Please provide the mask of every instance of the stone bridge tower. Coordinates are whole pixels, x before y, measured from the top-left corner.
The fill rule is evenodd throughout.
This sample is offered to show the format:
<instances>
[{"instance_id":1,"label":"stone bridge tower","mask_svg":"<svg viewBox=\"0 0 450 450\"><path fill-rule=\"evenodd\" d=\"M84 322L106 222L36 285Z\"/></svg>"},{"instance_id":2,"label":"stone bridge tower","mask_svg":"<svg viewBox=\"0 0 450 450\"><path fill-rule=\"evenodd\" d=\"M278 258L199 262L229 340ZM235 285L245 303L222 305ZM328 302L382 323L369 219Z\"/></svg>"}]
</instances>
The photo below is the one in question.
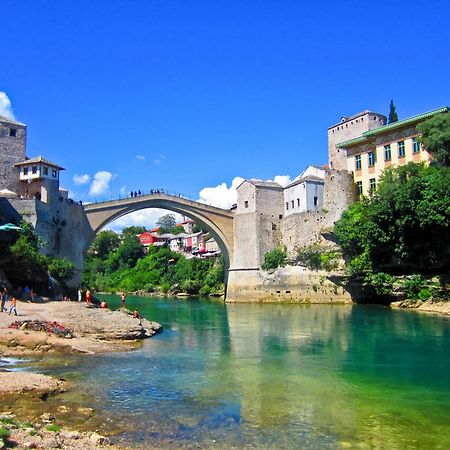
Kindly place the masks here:
<instances>
[{"instance_id":1,"label":"stone bridge tower","mask_svg":"<svg viewBox=\"0 0 450 450\"><path fill-rule=\"evenodd\" d=\"M18 174L18 170L14 165L26 159L26 125L8 118L0 116L0 190L5 189L18 193L20 186Z\"/></svg>"}]
</instances>

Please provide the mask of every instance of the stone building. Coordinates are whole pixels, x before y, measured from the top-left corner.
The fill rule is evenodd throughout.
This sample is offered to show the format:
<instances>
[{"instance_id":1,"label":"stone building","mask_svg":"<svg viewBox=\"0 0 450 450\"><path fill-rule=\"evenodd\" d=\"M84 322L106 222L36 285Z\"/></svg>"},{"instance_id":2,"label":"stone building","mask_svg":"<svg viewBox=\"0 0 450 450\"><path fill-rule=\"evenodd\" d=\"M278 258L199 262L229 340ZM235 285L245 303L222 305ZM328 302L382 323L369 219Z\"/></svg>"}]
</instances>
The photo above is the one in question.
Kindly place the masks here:
<instances>
[{"instance_id":1,"label":"stone building","mask_svg":"<svg viewBox=\"0 0 450 450\"><path fill-rule=\"evenodd\" d=\"M318 211L323 209L323 195L325 171L324 167L310 166L300 175L299 178L284 188L283 194L284 200L284 216L286 217L292 214L308 211Z\"/></svg>"},{"instance_id":2,"label":"stone building","mask_svg":"<svg viewBox=\"0 0 450 450\"><path fill-rule=\"evenodd\" d=\"M92 232L82 205L69 199L66 190L60 188L59 181L59 173L63 168L41 156L30 159L26 157L26 125L4 117L0 117L0 192L0 221L4 223L10 221L26 220L32 224L44 243L40 251L44 254L57 257L66 258L76 265L77 271L72 282L74 286L78 284L81 278L81 269L83 264L85 245L84 236L89 236Z\"/></svg>"},{"instance_id":3,"label":"stone building","mask_svg":"<svg viewBox=\"0 0 450 450\"><path fill-rule=\"evenodd\" d=\"M45 203L58 200L60 198L67 198L67 191L63 189L60 194L59 179L59 174L64 168L40 156L35 158L25 160L14 165L17 169L20 182L19 193L22 198L36 198Z\"/></svg>"},{"instance_id":4,"label":"stone building","mask_svg":"<svg viewBox=\"0 0 450 450\"><path fill-rule=\"evenodd\" d=\"M348 172L353 174L357 195L368 195L375 190L381 173L387 168L393 166L400 166L412 162L430 162L431 156L419 142L419 133L416 128L419 123L437 114L448 113L449 107L445 107L410 117L387 125L382 124L349 139L336 143L335 148L342 160L339 164L344 163ZM330 160L335 157L337 153L330 153Z\"/></svg>"},{"instance_id":5,"label":"stone building","mask_svg":"<svg viewBox=\"0 0 450 450\"><path fill-rule=\"evenodd\" d=\"M347 170L346 151L337 145L342 142L359 137L365 132L377 128L386 124L387 119L384 115L366 110L361 112L350 117L342 116L340 122L332 126L328 130L328 149L330 169L339 170Z\"/></svg>"},{"instance_id":6,"label":"stone building","mask_svg":"<svg viewBox=\"0 0 450 450\"><path fill-rule=\"evenodd\" d=\"M6 189L18 194L20 190L20 182L15 164L25 160L26 156L26 125L6 117L0 116L0 190Z\"/></svg>"},{"instance_id":7,"label":"stone building","mask_svg":"<svg viewBox=\"0 0 450 450\"><path fill-rule=\"evenodd\" d=\"M254 180L245 180L237 187L237 203L234 218L235 254L234 268L259 268L266 252L277 246L279 242L279 226L283 216L283 187L277 183Z\"/></svg>"}]
</instances>

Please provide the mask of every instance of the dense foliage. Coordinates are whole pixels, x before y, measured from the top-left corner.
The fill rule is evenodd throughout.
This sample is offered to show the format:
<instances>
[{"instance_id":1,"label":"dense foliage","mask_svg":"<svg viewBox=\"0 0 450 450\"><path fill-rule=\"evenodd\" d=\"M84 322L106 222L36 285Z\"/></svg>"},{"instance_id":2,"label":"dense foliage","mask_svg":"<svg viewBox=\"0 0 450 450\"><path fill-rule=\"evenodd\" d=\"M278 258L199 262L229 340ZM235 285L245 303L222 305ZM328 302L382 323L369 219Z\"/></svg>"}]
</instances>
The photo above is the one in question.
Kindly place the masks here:
<instances>
[{"instance_id":1,"label":"dense foliage","mask_svg":"<svg viewBox=\"0 0 450 450\"><path fill-rule=\"evenodd\" d=\"M417 126L418 131L422 134L420 140L428 152L432 155L434 160L439 164L450 168L450 116L449 112L444 114L439 114L425 121Z\"/></svg>"},{"instance_id":2,"label":"dense foliage","mask_svg":"<svg viewBox=\"0 0 450 450\"><path fill-rule=\"evenodd\" d=\"M301 265L306 267L311 270L322 270L331 271L338 268L341 255L337 250L319 246L317 245L310 245L312 246L302 247L297 250L297 262Z\"/></svg>"},{"instance_id":3,"label":"dense foliage","mask_svg":"<svg viewBox=\"0 0 450 450\"><path fill-rule=\"evenodd\" d=\"M380 180L378 188L371 198L364 198L359 202L352 205L335 225L335 232L352 275L365 275L380 272L395 274L420 273L448 273L450 262L450 168L410 163L404 166L385 171Z\"/></svg>"},{"instance_id":4,"label":"dense foliage","mask_svg":"<svg viewBox=\"0 0 450 450\"><path fill-rule=\"evenodd\" d=\"M268 270L275 269L279 267L284 267L287 262L287 255L285 250L280 248L276 248L267 252L264 256L264 262L262 265L262 269L267 271Z\"/></svg>"},{"instance_id":5,"label":"dense foliage","mask_svg":"<svg viewBox=\"0 0 450 450\"><path fill-rule=\"evenodd\" d=\"M63 285L73 276L75 268L74 264L67 260L44 255L38 252L40 248L44 244L40 238L35 232L33 226L23 220L20 224L20 230L16 232L11 232L7 239L2 241L2 259L0 264L0 268L4 271L8 279L15 285L28 285L33 286L43 292L47 290L48 284L47 278L49 274L61 284Z\"/></svg>"},{"instance_id":6,"label":"dense foliage","mask_svg":"<svg viewBox=\"0 0 450 450\"><path fill-rule=\"evenodd\" d=\"M222 258L200 259L196 258L188 259L164 246L160 247L152 246L148 247L148 254L144 254L141 246L136 236L129 233L125 228L120 235L109 231L100 232L93 244L86 260L83 281L84 286L98 291L109 292L124 291L128 292L141 291L151 292L156 291L177 293L182 292L195 295L206 295L222 293L224 286L224 267ZM106 252L98 252L100 242L104 243L107 239L109 245ZM115 234L116 238L112 237L111 233Z\"/></svg>"}]
</instances>

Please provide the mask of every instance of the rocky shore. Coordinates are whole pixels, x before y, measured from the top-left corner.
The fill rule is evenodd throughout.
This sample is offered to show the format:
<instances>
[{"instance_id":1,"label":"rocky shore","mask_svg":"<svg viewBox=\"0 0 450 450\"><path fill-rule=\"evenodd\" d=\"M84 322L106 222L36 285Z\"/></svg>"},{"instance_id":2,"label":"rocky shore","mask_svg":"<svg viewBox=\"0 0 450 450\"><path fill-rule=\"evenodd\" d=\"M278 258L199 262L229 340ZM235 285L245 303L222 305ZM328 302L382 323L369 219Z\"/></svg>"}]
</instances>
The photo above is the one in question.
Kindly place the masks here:
<instances>
[{"instance_id":1,"label":"rocky shore","mask_svg":"<svg viewBox=\"0 0 450 450\"><path fill-rule=\"evenodd\" d=\"M131 350L137 347L141 340L152 336L163 329L161 325L142 318L136 318L126 310L114 311L98 308L87 308L84 303L72 302L51 302L31 303L19 301L17 305L18 316L10 316L6 312L0 313L0 358L34 356L51 353L98 353ZM52 414L44 414L43 421L21 424L11 411L0 412L0 450L3 442L6 447L29 448L57 448L70 449L74 448L95 449L104 447L113 448L107 438L94 432L82 432L65 430L53 423ZM65 381L41 374L2 370L0 364L0 405L12 405L15 399L20 400L26 397L44 400L48 397L70 389L70 385Z\"/></svg>"},{"instance_id":2,"label":"rocky shore","mask_svg":"<svg viewBox=\"0 0 450 450\"><path fill-rule=\"evenodd\" d=\"M432 313L450 316L450 302L444 302L440 301L438 302L430 300L424 302L420 300L415 301L407 300L401 300L403 301L392 302L390 305L391 308L402 309L409 309L428 313Z\"/></svg>"}]
</instances>

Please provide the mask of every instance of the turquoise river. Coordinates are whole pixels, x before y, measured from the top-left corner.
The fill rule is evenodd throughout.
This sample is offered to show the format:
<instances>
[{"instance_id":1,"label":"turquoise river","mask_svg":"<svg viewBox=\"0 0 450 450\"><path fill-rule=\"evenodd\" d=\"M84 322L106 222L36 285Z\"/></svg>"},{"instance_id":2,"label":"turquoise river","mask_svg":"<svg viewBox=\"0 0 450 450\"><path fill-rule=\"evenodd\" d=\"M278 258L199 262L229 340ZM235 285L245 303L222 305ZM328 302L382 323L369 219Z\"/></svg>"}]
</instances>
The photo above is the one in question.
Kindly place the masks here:
<instances>
[{"instance_id":1,"label":"turquoise river","mask_svg":"<svg viewBox=\"0 0 450 450\"><path fill-rule=\"evenodd\" d=\"M112 442L133 448L193 448L324 449L347 448L424 449L450 449L450 318L373 306L230 304L211 300L127 297L128 308L137 307L141 315L164 324L163 333L145 341L136 351L90 356L47 357L32 363L30 367L77 382L78 387L62 395L66 402L78 402L95 410L89 421L102 432L113 432ZM112 308L119 307L118 296L103 296Z\"/></svg>"}]
</instances>

